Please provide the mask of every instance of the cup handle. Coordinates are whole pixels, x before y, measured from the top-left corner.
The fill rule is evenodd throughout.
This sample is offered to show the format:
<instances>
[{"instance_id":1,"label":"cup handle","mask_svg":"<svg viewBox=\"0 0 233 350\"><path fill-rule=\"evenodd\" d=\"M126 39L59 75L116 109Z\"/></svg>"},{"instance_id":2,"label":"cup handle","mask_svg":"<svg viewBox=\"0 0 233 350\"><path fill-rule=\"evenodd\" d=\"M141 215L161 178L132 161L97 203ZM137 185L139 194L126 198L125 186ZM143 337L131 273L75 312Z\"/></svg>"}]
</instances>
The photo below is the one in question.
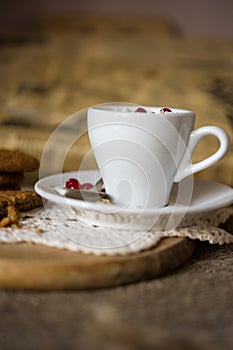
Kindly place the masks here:
<instances>
[{"instance_id":1,"label":"cup handle","mask_svg":"<svg viewBox=\"0 0 233 350\"><path fill-rule=\"evenodd\" d=\"M228 150L230 146L230 139L227 133L221 128L214 126L206 126L198 128L192 131L186 151L175 177L174 182L178 182L190 175L200 171L209 167L224 157ZM215 153L203 160L199 162L192 164L190 159L197 145L201 139L208 135L213 135L217 137L220 141L220 145L218 149Z\"/></svg>"}]
</instances>

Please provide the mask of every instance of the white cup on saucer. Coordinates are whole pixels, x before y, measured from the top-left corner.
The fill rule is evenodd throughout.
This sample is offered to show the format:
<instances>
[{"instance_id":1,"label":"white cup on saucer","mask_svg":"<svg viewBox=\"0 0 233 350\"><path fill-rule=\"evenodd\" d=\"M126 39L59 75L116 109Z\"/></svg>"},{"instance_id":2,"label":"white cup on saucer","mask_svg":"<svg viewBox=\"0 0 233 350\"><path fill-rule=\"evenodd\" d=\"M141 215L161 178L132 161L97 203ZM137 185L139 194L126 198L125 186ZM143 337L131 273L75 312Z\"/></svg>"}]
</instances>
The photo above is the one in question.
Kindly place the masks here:
<instances>
[{"instance_id":1,"label":"white cup on saucer","mask_svg":"<svg viewBox=\"0 0 233 350\"><path fill-rule=\"evenodd\" d=\"M166 206L169 202L169 198L173 184L180 181L186 177L209 167L225 156L230 144L229 137L223 129L215 126L205 126L194 130L195 118L195 112L176 108L148 107L140 107L129 105L109 104L90 107L87 112L88 133L93 152L105 185L106 192L113 198L113 202L121 207L128 208L158 208ZM219 139L220 144L218 149L214 154L199 162L192 165L191 157L199 141L207 135L213 135Z\"/></svg>"}]
</instances>

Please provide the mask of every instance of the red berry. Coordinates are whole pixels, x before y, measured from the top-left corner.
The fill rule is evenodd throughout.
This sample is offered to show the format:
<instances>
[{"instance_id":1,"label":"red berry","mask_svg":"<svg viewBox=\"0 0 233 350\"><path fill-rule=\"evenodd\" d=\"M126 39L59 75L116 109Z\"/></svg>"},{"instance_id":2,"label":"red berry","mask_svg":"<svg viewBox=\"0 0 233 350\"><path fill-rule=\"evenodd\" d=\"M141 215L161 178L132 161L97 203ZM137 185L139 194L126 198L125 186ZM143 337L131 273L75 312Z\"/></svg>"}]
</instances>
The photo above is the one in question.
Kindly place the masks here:
<instances>
[{"instance_id":1,"label":"red berry","mask_svg":"<svg viewBox=\"0 0 233 350\"><path fill-rule=\"evenodd\" d=\"M80 189L80 185L81 186L78 180L74 178L70 178L70 179L66 181L66 188L76 189Z\"/></svg>"},{"instance_id":2,"label":"red berry","mask_svg":"<svg viewBox=\"0 0 233 350\"><path fill-rule=\"evenodd\" d=\"M148 112L143 108L141 107L138 107L135 111L135 112L146 113Z\"/></svg>"},{"instance_id":3,"label":"red berry","mask_svg":"<svg viewBox=\"0 0 233 350\"><path fill-rule=\"evenodd\" d=\"M172 110L171 109L167 107L163 107L160 111L161 112L165 112L163 113L168 112L172 112Z\"/></svg>"},{"instance_id":4,"label":"red berry","mask_svg":"<svg viewBox=\"0 0 233 350\"><path fill-rule=\"evenodd\" d=\"M88 190L92 188L94 186L90 183L82 183L84 184L80 185L80 189Z\"/></svg>"}]
</instances>

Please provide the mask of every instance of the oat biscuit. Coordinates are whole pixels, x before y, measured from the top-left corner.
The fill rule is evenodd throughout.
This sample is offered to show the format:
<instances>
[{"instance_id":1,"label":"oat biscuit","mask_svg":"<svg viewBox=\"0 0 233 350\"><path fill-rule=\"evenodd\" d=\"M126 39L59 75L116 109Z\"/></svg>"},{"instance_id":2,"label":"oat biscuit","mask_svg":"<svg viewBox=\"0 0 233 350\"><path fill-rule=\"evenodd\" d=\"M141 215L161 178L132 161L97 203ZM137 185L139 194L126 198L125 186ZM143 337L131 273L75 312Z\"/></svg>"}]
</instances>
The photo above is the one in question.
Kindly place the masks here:
<instances>
[{"instance_id":1,"label":"oat biscuit","mask_svg":"<svg viewBox=\"0 0 233 350\"><path fill-rule=\"evenodd\" d=\"M42 202L41 198L36 192L32 191L14 191L8 190L6 191L1 191L0 194L0 202L5 201L3 202L7 202L8 205L13 205L18 209L21 211L30 210L37 207L42 206Z\"/></svg>"},{"instance_id":2,"label":"oat biscuit","mask_svg":"<svg viewBox=\"0 0 233 350\"><path fill-rule=\"evenodd\" d=\"M8 187L12 186L17 185L21 182L22 182L23 178L23 174L22 173L12 172L11 173L5 172L0 172L0 190L3 187Z\"/></svg>"},{"instance_id":3,"label":"oat biscuit","mask_svg":"<svg viewBox=\"0 0 233 350\"><path fill-rule=\"evenodd\" d=\"M12 173L13 172L20 173L37 170L39 166L39 161L35 158L34 157L19 151L15 151L4 149L0 149L0 172L8 172Z\"/></svg>"},{"instance_id":4,"label":"oat biscuit","mask_svg":"<svg viewBox=\"0 0 233 350\"><path fill-rule=\"evenodd\" d=\"M18 210L14 206L10 205L6 207L6 210L5 215L0 221L0 227L5 227L14 225L18 226L20 218L20 214Z\"/></svg>"},{"instance_id":5,"label":"oat biscuit","mask_svg":"<svg viewBox=\"0 0 233 350\"><path fill-rule=\"evenodd\" d=\"M0 227L4 227L12 225L19 225L20 215L19 211L24 211L33 209L42 206L42 200L40 196L36 192L32 191L14 191L9 190L5 191L0 191Z\"/></svg>"}]
</instances>

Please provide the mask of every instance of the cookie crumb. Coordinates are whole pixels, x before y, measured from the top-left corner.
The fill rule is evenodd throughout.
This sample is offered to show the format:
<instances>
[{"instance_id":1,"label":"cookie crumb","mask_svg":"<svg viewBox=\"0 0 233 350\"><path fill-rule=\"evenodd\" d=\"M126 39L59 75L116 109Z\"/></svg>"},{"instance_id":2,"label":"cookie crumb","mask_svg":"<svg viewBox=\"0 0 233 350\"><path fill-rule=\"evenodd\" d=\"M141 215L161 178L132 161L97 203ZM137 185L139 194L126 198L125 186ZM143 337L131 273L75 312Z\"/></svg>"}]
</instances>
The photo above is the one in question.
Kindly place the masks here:
<instances>
[{"instance_id":1,"label":"cookie crumb","mask_svg":"<svg viewBox=\"0 0 233 350\"><path fill-rule=\"evenodd\" d=\"M110 200L106 198L102 198L102 202L106 204L111 204L111 201Z\"/></svg>"},{"instance_id":2,"label":"cookie crumb","mask_svg":"<svg viewBox=\"0 0 233 350\"><path fill-rule=\"evenodd\" d=\"M43 229L39 228L37 228L36 231L36 233L41 234L43 234L45 231Z\"/></svg>"}]
</instances>

